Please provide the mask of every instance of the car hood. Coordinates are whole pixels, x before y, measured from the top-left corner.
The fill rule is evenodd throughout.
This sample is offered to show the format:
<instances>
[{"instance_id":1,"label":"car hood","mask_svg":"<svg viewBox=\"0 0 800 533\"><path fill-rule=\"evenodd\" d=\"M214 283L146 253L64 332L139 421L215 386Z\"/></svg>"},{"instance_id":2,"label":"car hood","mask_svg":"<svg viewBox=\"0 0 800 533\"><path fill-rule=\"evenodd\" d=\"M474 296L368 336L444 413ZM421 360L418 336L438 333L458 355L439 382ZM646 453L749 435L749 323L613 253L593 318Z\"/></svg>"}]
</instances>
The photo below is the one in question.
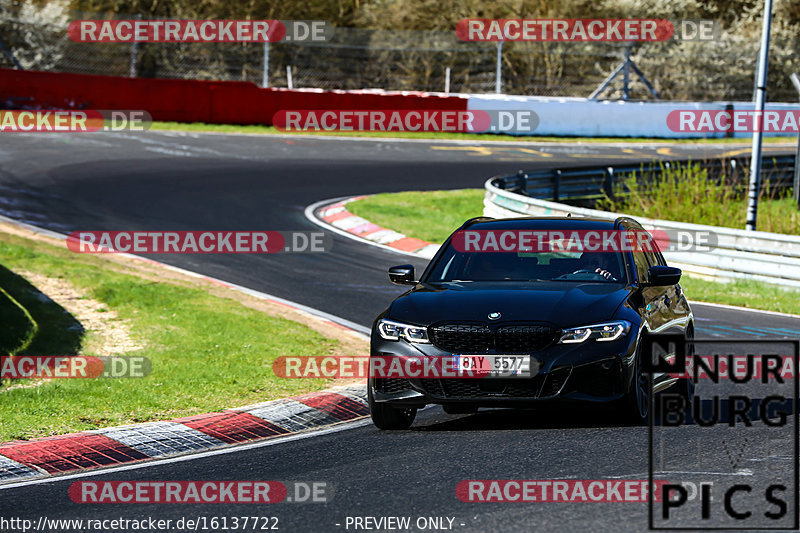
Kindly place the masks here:
<instances>
[{"instance_id":1,"label":"car hood","mask_svg":"<svg viewBox=\"0 0 800 533\"><path fill-rule=\"evenodd\" d=\"M499 312L501 316L496 323L523 321L547 322L563 328L611 319L619 305L631 294L631 287L613 283L539 282L452 282L437 284L420 284L394 301L387 312L387 318L419 325L428 325L442 321L469 321L488 322L489 313Z\"/></svg>"}]
</instances>

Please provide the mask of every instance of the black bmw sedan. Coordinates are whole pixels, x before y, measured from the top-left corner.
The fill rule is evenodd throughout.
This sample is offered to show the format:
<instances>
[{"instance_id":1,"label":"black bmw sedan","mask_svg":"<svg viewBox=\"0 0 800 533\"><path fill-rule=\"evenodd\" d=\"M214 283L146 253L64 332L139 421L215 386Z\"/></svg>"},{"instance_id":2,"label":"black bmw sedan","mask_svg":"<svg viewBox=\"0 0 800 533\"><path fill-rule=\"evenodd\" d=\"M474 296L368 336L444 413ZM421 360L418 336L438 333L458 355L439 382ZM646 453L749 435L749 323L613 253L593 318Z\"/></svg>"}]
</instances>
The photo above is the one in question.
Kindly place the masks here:
<instances>
[{"instance_id":1,"label":"black bmw sedan","mask_svg":"<svg viewBox=\"0 0 800 533\"><path fill-rule=\"evenodd\" d=\"M680 333L690 340L693 336L693 315L679 283L681 270L668 266L651 235L629 217L613 221L588 218L531 218L497 219L482 217L470 220L449 237L418 279L411 264L393 267L388 271L391 282L412 287L396 299L374 322L371 335L371 364L368 391L372 420L379 429L406 429L412 425L417 409L429 404L440 404L450 414L475 412L479 407L522 407L550 401L604 402L610 404L625 420L642 424L647 418L651 395L673 386L691 397L692 381L667 374L648 374L642 362L649 357L643 339L651 333ZM398 373L387 372L386 360L392 360ZM415 367L401 364L410 360L420 363Z\"/></svg>"}]
</instances>

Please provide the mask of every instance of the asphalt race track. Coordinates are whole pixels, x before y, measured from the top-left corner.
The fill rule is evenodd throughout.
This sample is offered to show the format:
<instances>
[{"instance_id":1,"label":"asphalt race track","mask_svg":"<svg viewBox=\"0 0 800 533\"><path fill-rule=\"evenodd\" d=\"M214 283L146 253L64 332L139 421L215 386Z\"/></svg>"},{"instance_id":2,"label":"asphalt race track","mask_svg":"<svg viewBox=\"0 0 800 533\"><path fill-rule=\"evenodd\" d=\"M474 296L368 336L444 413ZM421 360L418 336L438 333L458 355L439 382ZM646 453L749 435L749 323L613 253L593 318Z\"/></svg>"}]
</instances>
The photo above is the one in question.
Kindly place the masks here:
<instances>
[{"instance_id":1,"label":"asphalt race track","mask_svg":"<svg viewBox=\"0 0 800 533\"><path fill-rule=\"evenodd\" d=\"M303 215L305 206L323 199L387 191L480 187L488 176L524 168L632 162L665 157L698 158L744 152L743 146L554 144L525 145L409 142L149 132L145 134L7 134L0 148L0 214L61 232L79 230L216 230L228 229L317 230ZM347 516L452 517L455 531L644 531L648 523L648 506L638 503L463 503L456 498L455 486L464 479L648 479L648 428L620 426L603 411L484 411L472 416L447 416L437 407L419 412L414 428L405 432L380 432L370 424L357 423L342 431L181 461L150 464L138 469L111 470L90 480L244 480L325 481L334 487L334 498L326 504L279 503L272 506L156 505L77 505L66 494L72 478L0 489L0 516L64 518L173 518L205 516L277 516L281 531L346 531ZM424 262L335 235L331 252L318 254L149 256L158 260L311 306L366 326L402 289L388 283L386 267L409 262L422 269ZM736 428L725 436L726 455L719 447L703 444L697 426L676 427L678 459L657 474L727 486L733 478L756 486L792 469L792 455L763 447L765 428L756 422L752 428ZM710 339L800 337L800 319L695 304L698 336ZM754 515L771 509L759 493ZM721 513L721 493L715 495L714 513ZM793 488L784 496L795 513ZM767 145L767 153L789 151ZM791 423L782 433L791 438Z\"/></svg>"}]
</instances>

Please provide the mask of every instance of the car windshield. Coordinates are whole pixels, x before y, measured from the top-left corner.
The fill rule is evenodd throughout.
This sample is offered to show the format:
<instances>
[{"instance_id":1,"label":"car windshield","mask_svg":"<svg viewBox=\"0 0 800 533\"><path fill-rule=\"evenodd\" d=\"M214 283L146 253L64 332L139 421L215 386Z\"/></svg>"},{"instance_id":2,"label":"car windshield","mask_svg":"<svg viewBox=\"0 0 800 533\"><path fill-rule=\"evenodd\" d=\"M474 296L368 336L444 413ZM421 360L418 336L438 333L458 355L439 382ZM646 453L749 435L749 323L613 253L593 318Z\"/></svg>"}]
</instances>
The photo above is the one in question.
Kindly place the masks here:
<instances>
[{"instance_id":1,"label":"car windshield","mask_svg":"<svg viewBox=\"0 0 800 533\"><path fill-rule=\"evenodd\" d=\"M613 252L460 252L450 244L431 270L425 281L433 283L451 282L494 281L553 281L613 283L623 282L625 278L622 253Z\"/></svg>"}]
</instances>

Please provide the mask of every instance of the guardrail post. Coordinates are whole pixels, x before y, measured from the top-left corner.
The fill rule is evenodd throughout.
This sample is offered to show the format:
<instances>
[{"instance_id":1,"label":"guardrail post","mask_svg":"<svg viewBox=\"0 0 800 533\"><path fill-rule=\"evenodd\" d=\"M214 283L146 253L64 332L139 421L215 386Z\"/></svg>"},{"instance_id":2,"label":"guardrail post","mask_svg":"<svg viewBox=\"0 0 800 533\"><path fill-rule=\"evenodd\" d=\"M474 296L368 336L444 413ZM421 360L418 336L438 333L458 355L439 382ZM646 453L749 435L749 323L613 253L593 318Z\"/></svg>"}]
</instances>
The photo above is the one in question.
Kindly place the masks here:
<instances>
[{"instance_id":1,"label":"guardrail post","mask_svg":"<svg viewBox=\"0 0 800 533\"><path fill-rule=\"evenodd\" d=\"M269 85L269 41L264 41L263 56L262 79L262 88L267 88Z\"/></svg>"},{"instance_id":2,"label":"guardrail post","mask_svg":"<svg viewBox=\"0 0 800 533\"><path fill-rule=\"evenodd\" d=\"M560 186L562 170L558 169L553 169L553 201L559 201L560 193Z\"/></svg>"},{"instance_id":3,"label":"guardrail post","mask_svg":"<svg viewBox=\"0 0 800 533\"><path fill-rule=\"evenodd\" d=\"M605 171L605 175L603 185L603 189L605 193L609 198L613 198L613 188L615 176L613 167L607 167Z\"/></svg>"},{"instance_id":4,"label":"guardrail post","mask_svg":"<svg viewBox=\"0 0 800 533\"><path fill-rule=\"evenodd\" d=\"M130 58L129 67L129 77L134 79L137 75L137 71L136 66L138 55L138 41L134 40L131 46ZM142 16L141 13L136 16L137 20L141 20Z\"/></svg>"},{"instance_id":5,"label":"guardrail post","mask_svg":"<svg viewBox=\"0 0 800 533\"><path fill-rule=\"evenodd\" d=\"M794 169L793 184L793 194L796 205L799 210L800 208L800 134L798 137L798 144L795 155Z\"/></svg>"},{"instance_id":6,"label":"guardrail post","mask_svg":"<svg viewBox=\"0 0 800 533\"><path fill-rule=\"evenodd\" d=\"M518 182L518 186L522 193L527 193L528 175L523 170L519 170L517 174Z\"/></svg>"},{"instance_id":7,"label":"guardrail post","mask_svg":"<svg viewBox=\"0 0 800 533\"><path fill-rule=\"evenodd\" d=\"M733 124L735 123L731 120L725 133L725 138L733 138L734 134L734 128ZM733 103L727 103L725 106L725 111L729 117L733 117L734 107Z\"/></svg>"},{"instance_id":8,"label":"guardrail post","mask_svg":"<svg viewBox=\"0 0 800 533\"><path fill-rule=\"evenodd\" d=\"M495 94L501 94L502 90L502 53L503 41L499 40L497 43L496 73L495 82Z\"/></svg>"},{"instance_id":9,"label":"guardrail post","mask_svg":"<svg viewBox=\"0 0 800 533\"><path fill-rule=\"evenodd\" d=\"M793 182L793 190L794 200L799 210L800 208L800 134L798 134L798 144L796 149ZM792 73L790 78L797 91L800 97L800 77L798 77L797 73Z\"/></svg>"}]
</instances>

